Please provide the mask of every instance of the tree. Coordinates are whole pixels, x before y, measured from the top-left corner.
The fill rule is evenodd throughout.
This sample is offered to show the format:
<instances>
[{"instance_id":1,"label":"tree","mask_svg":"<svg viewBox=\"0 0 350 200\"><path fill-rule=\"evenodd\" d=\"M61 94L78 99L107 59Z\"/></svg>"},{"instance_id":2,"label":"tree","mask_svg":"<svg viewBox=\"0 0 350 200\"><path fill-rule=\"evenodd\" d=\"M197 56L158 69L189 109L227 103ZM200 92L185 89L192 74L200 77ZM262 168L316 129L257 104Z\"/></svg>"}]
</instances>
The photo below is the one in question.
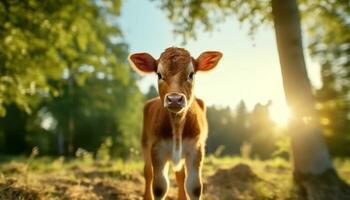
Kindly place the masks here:
<instances>
[{"instance_id":1,"label":"tree","mask_svg":"<svg viewBox=\"0 0 350 200\"><path fill-rule=\"evenodd\" d=\"M24 112L19 109L16 105L12 104L7 106L7 108L9 112L5 117L1 118L0 119L0 130L3 134L2 143L3 141L2 147L1 151L7 154L19 154L23 152L25 149L26 151L28 147L25 140L26 140L26 133L27 135L26 124L28 119L28 115Z\"/></svg>"},{"instance_id":2,"label":"tree","mask_svg":"<svg viewBox=\"0 0 350 200\"><path fill-rule=\"evenodd\" d=\"M265 105L260 103L256 104L250 115L249 121L250 123L249 129L250 131L250 135L249 141L252 146L252 149L254 153L264 159L271 158L272 155L276 148L275 144L278 138L274 131L275 127L269 115L269 108L271 104L271 101L268 101ZM269 142L266 142L266 138L269 138Z\"/></svg>"},{"instance_id":3,"label":"tree","mask_svg":"<svg viewBox=\"0 0 350 200\"><path fill-rule=\"evenodd\" d=\"M59 148L60 137L64 137L63 145L64 153L69 154L74 153L78 147L83 148L94 153L106 137L111 137L113 144L113 154L120 156L127 156L130 148L134 148L138 147L141 127L139 123L142 109L143 96L136 85L136 81L132 79L124 83L120 80L115 78L112 74L97 75L103 73L100 71L93 71L87 79L84 85L80 86L76 83L71 87L67 81L63 89L61 96L46 101L40 108L45 109L47 113L50 113L57 122L57 126L48 132L56 136L56 149L55 154L60 153ZM69 127L70 120L74 120L74 134L71 136L72 140L68 138L70 126ZM67 110L71 109L71 118L67 118ZM71 89L75 90L73 94L69 93ZM124 66L124 70L128 69L128 66ZM73 152L69 151L73 146ZM73 107L71 101L73 99Z\"/></svg>"},{"instance_id":4,"label":"tree","mask_svg":"<svg viewBox=\"0 0 350 200\"><path fill-rule=\"evenodd\" d=\"M28 113L38 104L38 97L52 95L57 97L59 90L48 83L48 80L53 79L53 80L60 79L65 69L75 69L84 64L89 64L97 68L116 61L112 54L107 54L110 50L104 42L120 35L120 31L117 26L107 21L114 18L119 14L120 4L120 0L112 0L108 2L89 0L78 0L73 2L64 0L56 1L42 1L36 0L22 1L2 0L0 6L0 116L4 116L6 113L5 105L13 103ZM83 83L84 75L76 79Z\"/></svg>"},{"instance_id":5,"label":"tree","mask_svg":"<svg viewBox=\"0 0 350 200\"><path fill-rule=\"evenodd\" d=\"M51 0L45 1L33 0L23 1L1 0L0 6L0 115L4 116L6 112L13 112L8 107L13 105L31 115L30 120L23 124L22 130L27 130L32 133L25 135L27 145L39 145L46 153L65 154L74 155L75 150L80 146L94 152L106 136L112 136L116 155L127 155L129 148L137 146L140 127L138 123L142 105L143 97L136 84L138 77L130 68L127 62L128 47L123 40L121 31L114 20L120 15L121 0L102 1L88 0L81 0L71 1L63 0L55 1ZM57 126L48 129L41 125L48 122L49 115ZM2 129L0 133L0 137L7 139L8 134ZM13 114L6 113L12 118Z\"/></svg>"},{"instance_id":6,"label":"tree","mask_svg":"<svg viewBox=\"0 0 350 200\"><path fill-rule=\"evenodd\" d=\"M287 102L293 113L293 116L290 123L290 128L291 132L294 163L294 170L296 174L321 174L329 170L333 169L328 150L322 137L322 131L319 122L319 118L315 110L315 103L310 83L307 75L305 62L303 53L302 44L301 31L297 3L293 0L286 1L272 0L272 11L274 22L278 49L284 86Z\"/></svg>"},{"instance_id":7,"label":"tree","mask_svg":"<svg viewBox=\"0 0 350 200\"><path fill-rule=\"evenodd\" d=\"M237 125L242 131L246 130L248 126L248 113L247 108L244 101L242 99L237 106L236 109L236 116L235 114L236 119L235 121Z\"/></svg>"},{"instance_id":8,"label":"tree","mask_svg":"<svg viewBox=\"0 0 350 200\"><path fill-rule=\"evenodd\" d=\"M239 153L239 148L243 142L240 134L236 134L237 128L235 125L235 119L233 113L229 107L220 108L213 106L207 108L208 125L210 134L208 136L208 141L206 146L206 150L208 153L227 154L231 154L230 155ZM218 150L219 152L215 152Z\"/></svg>"}]
</instances>

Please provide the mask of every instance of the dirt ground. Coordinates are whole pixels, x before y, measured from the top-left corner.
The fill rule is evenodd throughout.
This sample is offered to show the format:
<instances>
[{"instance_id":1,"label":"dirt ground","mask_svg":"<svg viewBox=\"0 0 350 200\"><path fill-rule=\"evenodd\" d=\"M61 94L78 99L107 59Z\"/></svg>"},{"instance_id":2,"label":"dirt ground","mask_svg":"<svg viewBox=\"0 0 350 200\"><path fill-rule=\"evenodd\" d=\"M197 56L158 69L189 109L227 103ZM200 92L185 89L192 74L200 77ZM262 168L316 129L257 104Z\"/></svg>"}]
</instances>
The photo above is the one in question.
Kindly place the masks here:
<instances>
[{"instance_id":1,"label":"dirt ground","mask_svg":"<svg viewBox=\"0 0 350 200\"><path fill-rule=\"evenodd\" d=\"M27 200L46 199L89 200L137 200L142 198L144 183L143 177L140 169L136 170L131 173L126 173L122 170L117 170L112 167L101 167L93 165L89 167L83 167L76 165L66 167L62 170L55 170L49 169L28 171L26 164L20 163L10 163L0 168L0 200L15 199L23 199ZM291 172L290 168L283 165L262 165L257 168L258 164L237 162L229 167L218 167L223 164L207 164L203 171L204 185L204 194L203 199L213 200L226 199L243 200L256 199L260 200L287 199L303 199L299 194L294 186L290 176ZM166 199L170 200L177 199L176 184L173 175L170 175L170 188Z\"/></svg>"}]
</instances>

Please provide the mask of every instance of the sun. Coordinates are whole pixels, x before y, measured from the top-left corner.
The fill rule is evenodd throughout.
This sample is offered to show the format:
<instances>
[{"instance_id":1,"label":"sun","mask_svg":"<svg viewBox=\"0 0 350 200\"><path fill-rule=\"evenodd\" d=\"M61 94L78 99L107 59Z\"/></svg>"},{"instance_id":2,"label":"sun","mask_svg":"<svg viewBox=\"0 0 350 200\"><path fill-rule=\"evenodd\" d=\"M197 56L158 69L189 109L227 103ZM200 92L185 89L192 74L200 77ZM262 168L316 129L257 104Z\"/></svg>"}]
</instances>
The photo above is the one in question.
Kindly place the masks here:
<instances>
[{"instance_id":1,"label":"sun","mask_svg":"<svg viewBox=\"0 0 350 200\"><path fill-rule=\"evenodd\" d=\"M285 126L287 125L291 115L291 113L287 106L271 106L269 112L270 118L279 126Z\"/></svg>"}]
</instances>

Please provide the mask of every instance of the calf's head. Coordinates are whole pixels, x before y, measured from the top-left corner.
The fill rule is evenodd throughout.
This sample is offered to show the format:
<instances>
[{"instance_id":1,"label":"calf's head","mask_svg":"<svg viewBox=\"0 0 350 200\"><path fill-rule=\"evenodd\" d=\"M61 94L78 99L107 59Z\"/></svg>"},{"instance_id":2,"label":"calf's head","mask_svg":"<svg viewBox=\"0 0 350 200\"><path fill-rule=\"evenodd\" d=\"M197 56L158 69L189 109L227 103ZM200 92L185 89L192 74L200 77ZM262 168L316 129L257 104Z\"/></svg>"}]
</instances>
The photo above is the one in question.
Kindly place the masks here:
<instances>
[{"instance_id":1,"label":"calf's head","mask_svg":"<svg viewBox=\"0 0 350 200\"><path fill-rule=\"evenodd\" d=\"M194 96L193 91L195 74L199 71L209 71L215 67L222 56L222 53L215 51L211 51L203 52L196 60L191 56L188 51L182 48L171 47L165 50L158 59L153 58L149 53L137 53L129 55L129 61L132 67L137 71L141 73L156 73L158 78L158 87L159 95L163 103L163 106L173 113L178 113L186 110L191 103Z\"/></svg>"}]
</instances>

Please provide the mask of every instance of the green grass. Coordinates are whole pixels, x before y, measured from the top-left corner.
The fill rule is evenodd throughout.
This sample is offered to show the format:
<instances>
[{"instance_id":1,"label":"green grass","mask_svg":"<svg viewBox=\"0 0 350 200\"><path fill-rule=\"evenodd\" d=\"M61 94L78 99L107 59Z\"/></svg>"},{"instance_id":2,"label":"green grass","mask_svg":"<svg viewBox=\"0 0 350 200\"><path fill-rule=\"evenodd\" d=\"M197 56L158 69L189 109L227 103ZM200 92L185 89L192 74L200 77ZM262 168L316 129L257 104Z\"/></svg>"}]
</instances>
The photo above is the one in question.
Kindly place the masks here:
<instances>
[{"instance_id":1,"label":"green grass","mask_svg":"<svg viewBox=\"0 0 350 200\"><path fill-rule=\"evenodd\" d=\"M49 157L34 157L30 159L23 157L0 157L0 199L140 199L143 191L143 162L140 160L125 160L117 159L105 162L99 162L95 161L90 158L68 159L61 157L57 158ZM204 199L249 199L257 199L261 200L268 199L299 199L296 195L297 191L292 178L292 167L290 163L283 159L279 158L263 161L256 159L243 159L239 157L225 157L219 158L212 156L207 156L203 168L204 190ZM339 175L350 185L350 159L335 159L334 164ZM170 169L170 176L171 188L169 192L170 199L176 199L176 185L172 171Z\"/></svg>"}]
</instances>

